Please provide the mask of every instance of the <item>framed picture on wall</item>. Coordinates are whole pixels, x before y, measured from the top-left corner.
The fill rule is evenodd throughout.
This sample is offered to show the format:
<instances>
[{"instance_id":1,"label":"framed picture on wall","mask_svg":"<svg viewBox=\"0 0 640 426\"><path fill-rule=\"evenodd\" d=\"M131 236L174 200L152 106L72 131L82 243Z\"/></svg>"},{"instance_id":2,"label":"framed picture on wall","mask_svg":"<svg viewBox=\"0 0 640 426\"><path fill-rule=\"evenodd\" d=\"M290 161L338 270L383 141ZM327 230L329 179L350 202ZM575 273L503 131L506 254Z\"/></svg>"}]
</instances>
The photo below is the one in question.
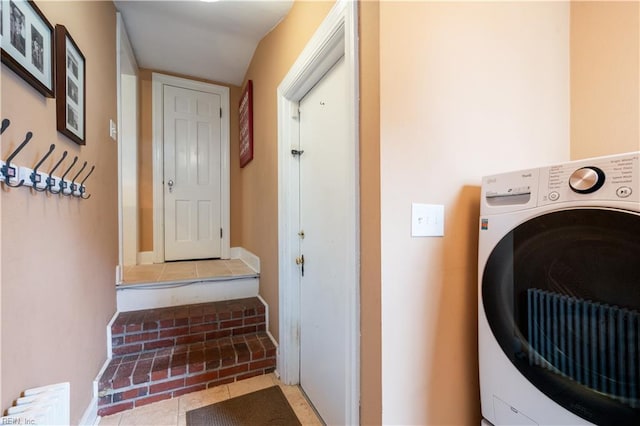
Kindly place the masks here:
<instances>
[{"instance_id":1,"label":"framed picture on wall","mask_svg":"<svg viewBox=\"0 0 640 426\"><path fill-rule=\"evenodd\" d=\"M252 80L248 80L245 88L241 96L239 106L240 156L240 167L244 168L253 158L253 101Z\"/></svg>"},{"instance_id":2,"label":"framed picture on wall","mask_svg":"<svg viewBox=\"0 0 640 426\"><path fill-rule=\"evenodd\" d=\"M78 144L85 145L86 93L86 75L85 58L76 43L63 25L56 25L55 31L56 39L56 90L57 94L56 103L57 130Z\"/></svg>"},{"instance_id":3,"label":"framed picture on wall","mask_svg":"<svg viewBox=\"0 0 640 426\"><path fill-rule=\"evenodd\" d=\"M25 0L0 0L0 31L1 61L44 96L49 97L55 97L54 74L54 33L53 28L34 2Z\"/></svg>"}]
</instances>

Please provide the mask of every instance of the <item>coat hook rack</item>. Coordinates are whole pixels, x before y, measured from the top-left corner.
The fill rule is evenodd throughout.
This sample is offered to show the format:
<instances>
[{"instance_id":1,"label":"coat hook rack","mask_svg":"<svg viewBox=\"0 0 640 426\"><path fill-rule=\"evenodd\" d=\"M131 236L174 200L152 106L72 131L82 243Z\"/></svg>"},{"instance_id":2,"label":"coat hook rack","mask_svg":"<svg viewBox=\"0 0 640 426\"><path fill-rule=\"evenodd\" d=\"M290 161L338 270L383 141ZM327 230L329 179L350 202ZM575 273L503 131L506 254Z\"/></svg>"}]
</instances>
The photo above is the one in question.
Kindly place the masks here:
<instances>
[{"instance_id":1,"label":"coat hook rack","mask_svg":"<svg viewBox=\"0 0 640 426\"><path fill-rule=\"evenodd\" d=\"M79 190L80 192L80 197L83 199L88 199L91 197L91 193L85 197L86 188L85 188L84 184L85 182L93 172L95 168L95 165L93 165L90 170L88 174L85 177L80 184Z\"/></svg>"},{"instance_id":2,"label":"coat hook rack","mask_svg":"<svg viewBox=\"0 0 640 426\"><path fill-rule=\"evenodd\" d=\"M87 168L88 164L85 160L72 179L66 179L78 162L79 157L75 156L60 178L54 175L68 156L68 151L64 151L49 173L45 172L43 165L53 154L56 148L56 144L50 144L49 149L38 159L33 169L28 166L19 166L13 163L14 158L30 143L33 137L33 133L29 131L25 135L24 139L6 159L0 163L0 184L14 188L23 186L32 188L37 192L46 192L84 199L88 199L92 196L86 193L85 183L95 170L94 164L82 179L81 177ZM11 124L9 119L3 118L0 124L0 134L4 133Z\"/></svg>"},{"instance_id":3,"label":"coat hook rack","mask_svg":"<svg viewBox=\"0 0 640 426\"><path fill-rule=\"evenodd\" d=\"M75 196L76 196L75 192L78 190L78 186L75 182L76 180L84 170L86 168L87 164L86 160L83 164L83 165L78 172L74 177L72 180L71 187L71 194Z\"/></svg>"},{"instance_id":4,"label":"coat hook rack","mask_svg":"<svg viewBox=\"0 0 640 426\"><path fill-rule=\"evenodd\" d=\"M51 194L57 194L61 192L59 191L53 191L53 189L55 185L55 178L52 177L55 171L60 165L66 157L67 155L67 151L64 151L61 157L57 163L54 166L49 173L49 177L47 179L47 188Z\"/></svg>"},{"instance_id":5,"label":"coat hook rack","mask_svg":"<svg viewBox=\"0 0 640 426\"><path fill-rule=\"evenodd\" d=\"M46 185L43 189L38 189L37 184L40 183L41 175L38 174L38 169L42 164L52 153L55 149L55 144L51 144L49 150L43 157L36 165L33 170L30 176L30 179L32 183L32 188L38 192L44 192L48 189Z\"/></svg>"},{"instance_id":6,"label":"coat hook rack","mask_svg":"<svg viewBox=\"0 0 640 426\"><path fill-rule=\"evenodd\" d=\"M12 187L18 187L23 186L25 180L21 180L17 185L10 184L10 179L17 176L17 172L16 168L11 166L11 163L13 159L30 141L33 135L32 132L28 132L25 136L25 140L17 147L7 159L4 166L3 165L1 171L4 176L4 182L7 186Z\"/></svg>"},{"instance_id":7,"label":"coat hook rack","mask_svg":"<svg viewBox=\"0 0 640 426\"><path fill-rule=\"evenodd\" d=\"M75 165L79 157L75 156L74 160L70 166L63 175L60 180L60 189L59 193L62 193L62 195L70 195L71 191L69 194L65 194L64 191L65 190L67 186L67 182L64 180L66 176L71 170Z\"/></svg>"}]
</instances>

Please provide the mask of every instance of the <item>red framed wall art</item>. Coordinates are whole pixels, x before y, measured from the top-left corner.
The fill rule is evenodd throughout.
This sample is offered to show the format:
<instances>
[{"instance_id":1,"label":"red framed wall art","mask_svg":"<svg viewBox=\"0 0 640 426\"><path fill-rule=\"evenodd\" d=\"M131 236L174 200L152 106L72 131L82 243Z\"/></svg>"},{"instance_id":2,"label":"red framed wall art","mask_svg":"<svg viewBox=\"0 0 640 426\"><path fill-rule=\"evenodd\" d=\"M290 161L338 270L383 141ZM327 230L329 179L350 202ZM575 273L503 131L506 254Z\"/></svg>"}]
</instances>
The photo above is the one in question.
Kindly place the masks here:
<instances>
[{"instance_id":1,"label":"red framed wall art","mask_svg":"<svg viewBox=\"0 0 640 426\"><path fill-rule=\"evenodd\" d=\"M243 168L253 159L253 97L252 80L248 80L245 88L241 96L239 106L239 115L240 163L240 167Z\"/></svg>"}]
</instances>

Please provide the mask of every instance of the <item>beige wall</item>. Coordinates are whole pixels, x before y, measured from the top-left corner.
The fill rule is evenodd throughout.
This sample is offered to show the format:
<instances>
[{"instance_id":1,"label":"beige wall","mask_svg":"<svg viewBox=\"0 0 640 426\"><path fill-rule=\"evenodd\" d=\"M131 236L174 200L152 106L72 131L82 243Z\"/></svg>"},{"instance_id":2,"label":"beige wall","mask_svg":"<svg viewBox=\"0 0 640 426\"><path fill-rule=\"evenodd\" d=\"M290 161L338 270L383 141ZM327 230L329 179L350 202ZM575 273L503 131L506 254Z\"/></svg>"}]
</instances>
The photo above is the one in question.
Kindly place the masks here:
<instances>
[{"instance_id":1,"label":"beige wall","mask_svg":"<svg viewBox=\"0 0 640 426\"><path fill-rule=\"evenodd\" d=\"M360 385L361 411L360 422L365 425L374 425L382 423L381 328L381 291L380 188L380 6L378 0L360 2L359 21L360 111L360 264L361 365L361 381Z\"/></svg>"},{"instance_id":2,"label":"beige wall","mask_svg":"<svg viewBox=\"0 0 640 426\"><path fill-rule=\"evenodd\" d=\"M477 232L481 175L569 159L569 7L567 3L529 2L381 2L380 9L380 147L382 282L382 422L388 424L478 425L480 420L477 354ZM445 237L410 238L411 202L441 204L445 205Z\"/></svg>"},{"instance_id":3,"label":"beige wall","mask_svg":"<svg viewBox=\"0 0 640 426\"><path fill-rule=\"evenodd\" d=\"M591 2L571 2L571 159L577 159L640 150L640 2L595 1Z\"/></svg>"},{"instance_id":4,"label":"beige wall","mask_svg":"<svg viewBox=\"0 0 640 426\"><path fill-rule=\"evenodd\" d=\"M7 408L23 389L64 381L71 381L71 420L76 425L92 398L92 382L106 359L106 325L115 311L115 269L118 257L117 238L117 145L109 136L109 119L116 119L116 14L112 2L88 2L38 2L39 7L52 24L64 24L85 55L87 70L86 146L80 147L56 131L55 100L44 98L2 64L2 116L10 119L12 124L2 137L1 157L5 158L23 139L27 130L34 133L33 141L15 158L14 163L33 167L52 142L57 146L53 156L43 164L44 170L49 170L64 150L97 167L87 183L91 198L87 200L31 193L26 188L2 190L2 379L2 409Z\"/></svg>"},{"instance_id":5,"label":"beige wall","mask_svg":"<svg viewBox=\"0 0 640 426\"><path fill-rule=\"evenodd\" d=\"M230 110L230 160L232 165L231 172L231 247L239 245L241 231L235 212L241 208L239 195L236 187L239 158L238 135L238 116L237 111L241 87L226 84L211 80L206 80L178 74L161 71L145 69L139 69L140 124L139 147L138 155L139 161L138 167L139 221L139 242L140 252L153 251L153 155L152 148L153 138L152 115L152 73L159 73L222 86L229 88Z\"/></svg>"}]
</instances>

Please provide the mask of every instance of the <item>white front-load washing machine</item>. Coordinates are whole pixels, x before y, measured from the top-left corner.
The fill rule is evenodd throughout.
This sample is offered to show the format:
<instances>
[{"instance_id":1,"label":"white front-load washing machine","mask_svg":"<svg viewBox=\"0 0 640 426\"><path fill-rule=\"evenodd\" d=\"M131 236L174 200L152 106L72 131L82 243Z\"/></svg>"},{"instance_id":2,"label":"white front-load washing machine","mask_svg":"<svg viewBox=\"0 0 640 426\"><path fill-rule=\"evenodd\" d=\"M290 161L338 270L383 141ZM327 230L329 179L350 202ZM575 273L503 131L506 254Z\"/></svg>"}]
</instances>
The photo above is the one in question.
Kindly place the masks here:
<instances>
[{"instance_id":1,"label":"white front-load washing machine","mask_svg":"<svg viewBox=\"0 0 640 426\"><path fill-rule=\"evenodd\" d=\"M479 231L479 360L482 416L494 425L640 425L640 153L636 152L483 177Z\"/></svg>"}]
</instances>

